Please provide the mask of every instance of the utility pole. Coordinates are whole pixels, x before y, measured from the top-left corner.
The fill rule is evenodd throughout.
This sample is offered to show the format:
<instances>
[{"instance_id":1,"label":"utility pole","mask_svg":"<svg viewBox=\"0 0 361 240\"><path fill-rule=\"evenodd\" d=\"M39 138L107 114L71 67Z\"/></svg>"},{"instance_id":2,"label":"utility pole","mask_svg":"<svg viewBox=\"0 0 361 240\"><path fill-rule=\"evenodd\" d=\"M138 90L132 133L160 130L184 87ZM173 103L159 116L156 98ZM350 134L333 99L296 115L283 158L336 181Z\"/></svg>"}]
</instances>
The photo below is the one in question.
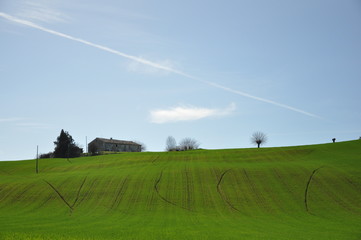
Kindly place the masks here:
<instances>
[{"instance_id":1,"label":"utility pole","mask_svg":"<svg viewBox=\"0 0 361 240\"><path fill-rule=\"evenodd\" d=\"M88 155L88 148L87 139L87 135L86 137L86 152Z\"/></svg>"},{"instance_id":2,"label":"utility pole","mask_svg":"<svg viewBox=\"0 0 361 240\"><path fill-rule=\"evenodd\" d=\"M38 153L38 146L37 144L37 149L36 162L36 172L38 175L38 162L39 158Z\"/></svg>"}]
</instances>

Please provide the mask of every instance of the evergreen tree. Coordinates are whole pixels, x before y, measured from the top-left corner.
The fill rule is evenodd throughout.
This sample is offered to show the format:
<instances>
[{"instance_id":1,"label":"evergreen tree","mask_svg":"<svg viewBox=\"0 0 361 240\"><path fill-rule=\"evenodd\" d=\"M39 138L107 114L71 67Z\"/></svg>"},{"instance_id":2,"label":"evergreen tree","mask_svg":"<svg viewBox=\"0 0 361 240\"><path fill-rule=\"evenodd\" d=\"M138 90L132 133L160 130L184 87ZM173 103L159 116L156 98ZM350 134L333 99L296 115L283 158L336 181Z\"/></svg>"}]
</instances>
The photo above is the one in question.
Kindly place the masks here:
<instances>
[{"instance_id":1,"label":"evergreen tree","mask_svg":"<svg viewBox=\"0 0 361 240\"><path fill-rule=\"evenodd\" d=\"M55 158L67 158L67 157L71 158L75 157L79 157L83 151L83 149L78 147L75 143L71 135L67 132L63 130L61 130L61 132L58 138L56 139L58 140L53 143L55 144L54 155Z\"/></svg>"}]
</instances>

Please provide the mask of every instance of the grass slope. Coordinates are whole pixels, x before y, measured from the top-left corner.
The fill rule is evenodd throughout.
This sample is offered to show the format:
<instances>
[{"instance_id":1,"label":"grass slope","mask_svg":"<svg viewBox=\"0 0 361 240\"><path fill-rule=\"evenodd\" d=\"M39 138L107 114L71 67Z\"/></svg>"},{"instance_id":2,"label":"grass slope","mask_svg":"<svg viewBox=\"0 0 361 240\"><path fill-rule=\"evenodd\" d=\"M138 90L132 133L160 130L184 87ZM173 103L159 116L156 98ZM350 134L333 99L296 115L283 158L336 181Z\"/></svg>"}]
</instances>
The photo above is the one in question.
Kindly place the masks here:
<instances>
[{"instance_id":1,"label":"grass slope","mask_svg":"<svg viewBox=\"0 0 361 240\"><path fill-rule=\"evenodd\" d=\"M351 141L331 144L277 148L214 150L202 150L185 152L139 153L127 153L112 155L71 159L71 164L63 159L40 160L40 173L35 175L35 161L0 162L0 239L262 239L361 239L361 141Z\"/></svg>"}]
</instances>

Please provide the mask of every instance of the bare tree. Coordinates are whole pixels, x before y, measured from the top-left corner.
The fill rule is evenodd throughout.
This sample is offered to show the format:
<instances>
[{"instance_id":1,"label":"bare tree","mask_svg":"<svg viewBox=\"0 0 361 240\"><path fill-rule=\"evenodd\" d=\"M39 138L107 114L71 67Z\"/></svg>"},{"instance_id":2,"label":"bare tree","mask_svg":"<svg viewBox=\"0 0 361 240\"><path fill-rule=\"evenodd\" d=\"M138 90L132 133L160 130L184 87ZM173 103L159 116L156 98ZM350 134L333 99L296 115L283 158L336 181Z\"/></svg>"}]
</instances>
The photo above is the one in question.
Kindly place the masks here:
<instances>
[{"instance_id":1,"label":"bare tree","mask_svg":"<svg viewBox=\"0 0 361 240\"><path fill-rule=\"evenodd\" d=\"M177 150L177 146L175 138L171 136L168 136L168 137L166 141L166 151L175 151Z\"/></svg>"},{"instance_id":2,"label":"bare tree","mask_svg":"<svg viewBox=\"0 0 361 240\"><path fill-rule=\"evenodd\" d=\"M145 152L146 150L146 145L142 142L135 140L134 142L140 145L141 147L141 152Z\"/></svg>"},{"instance_id":3,"label":"bare tree","mask_svg":"<svg viewBox=\"0 0 361 240\"><path fill-rule=\"evenodd\" d=\"M266 134L265 134L261 132L255 132L252 134L251 141L252 143L258 146L259 149L261 147L259 146L263 144L266 143L267 139L267 138Z\"/></svg>"},{"instance_id":4,"label":"bare tree","mask_svg":"<svg viewBox=\"0 0 361 240\"><path fill-rule=\"evenodd\" d=\"M180 143L179 147L180 149L180 150L184 151L198 149L200 144L197 140L190 138L184 138Z\"/></svg>"}]
</instances>

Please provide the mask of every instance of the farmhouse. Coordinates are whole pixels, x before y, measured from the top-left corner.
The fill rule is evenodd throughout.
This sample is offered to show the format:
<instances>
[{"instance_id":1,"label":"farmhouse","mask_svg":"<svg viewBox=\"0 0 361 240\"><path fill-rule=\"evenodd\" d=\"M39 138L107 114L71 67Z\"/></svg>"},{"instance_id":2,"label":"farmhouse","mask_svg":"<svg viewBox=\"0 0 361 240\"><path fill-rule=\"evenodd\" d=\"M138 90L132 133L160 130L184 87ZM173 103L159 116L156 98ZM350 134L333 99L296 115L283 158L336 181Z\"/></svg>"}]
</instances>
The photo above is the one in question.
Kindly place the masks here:
<instances>
[{"instance_id":1,"label":"farmhouse","mask_svg":"<svg viewBox=\"0 0 361 240\"><path fill-rule=\"evenodd\" d=\"M88 144L88 148L89 152L100 152L104 151L121 152L141 152L141 145L131 141L118 140L110 138L111 139L100 138L96 138Z\"/></svg>"}]
</instances>

